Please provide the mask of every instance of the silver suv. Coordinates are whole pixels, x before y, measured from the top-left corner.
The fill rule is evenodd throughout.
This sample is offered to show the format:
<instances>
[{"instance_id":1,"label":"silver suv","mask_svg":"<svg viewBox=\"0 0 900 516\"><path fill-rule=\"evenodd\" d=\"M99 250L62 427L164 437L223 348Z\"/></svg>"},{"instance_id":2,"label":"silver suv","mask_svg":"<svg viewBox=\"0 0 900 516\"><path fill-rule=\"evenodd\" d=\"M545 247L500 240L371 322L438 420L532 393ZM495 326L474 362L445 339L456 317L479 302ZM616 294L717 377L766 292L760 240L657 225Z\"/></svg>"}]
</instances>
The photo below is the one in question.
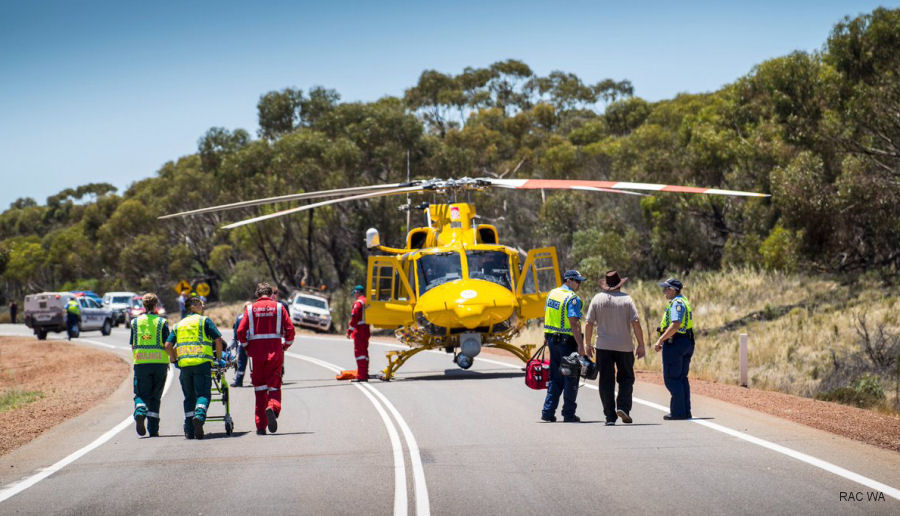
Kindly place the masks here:
<instances>
[{"instance_id":1,"label":"silver suv","mask_svg":"<svg viewBox=\"0 0 900 516\"><path fill-rule=\"evenodd\" d=\"M295 292L289 300L291 320L295 326L306 327L318 331L326 332L332 330L332 318L328 299L326 297L316 294L304 292Z\"/></svg>"}]
</instances>

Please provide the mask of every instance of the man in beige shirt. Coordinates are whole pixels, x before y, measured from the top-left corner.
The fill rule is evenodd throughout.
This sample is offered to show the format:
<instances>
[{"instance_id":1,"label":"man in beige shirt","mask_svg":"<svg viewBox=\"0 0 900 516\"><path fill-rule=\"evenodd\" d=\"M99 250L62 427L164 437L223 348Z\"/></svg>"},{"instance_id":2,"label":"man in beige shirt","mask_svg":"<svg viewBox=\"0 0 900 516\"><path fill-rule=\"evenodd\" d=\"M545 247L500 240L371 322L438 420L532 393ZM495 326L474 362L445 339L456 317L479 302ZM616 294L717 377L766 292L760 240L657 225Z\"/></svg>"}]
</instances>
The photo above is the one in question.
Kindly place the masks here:
<instances>
[{"instance_id":1,"label":"man in beige shirt","mask_svg":"<svg viewBox=\"0 0 900 516\"><path fill-rule=\"evenodd\" d=\"M624 423L633 423L630 415L634 378L633 368L635 357L642 358L645 353L642 330L636 308L632 298L620 290L628 278L620 278L616 271L609 271L602 281L601 290L592 300L587 312L585 332L585 343L590 343L596 327L597 335L595 344L599 381L598 388L607 426L615 425L616 419L621 418ZM639 345L635 351L632 339L632 330ZM614 387L618 382L618 396L614 398Z\"/></svg>"}]
</instances>

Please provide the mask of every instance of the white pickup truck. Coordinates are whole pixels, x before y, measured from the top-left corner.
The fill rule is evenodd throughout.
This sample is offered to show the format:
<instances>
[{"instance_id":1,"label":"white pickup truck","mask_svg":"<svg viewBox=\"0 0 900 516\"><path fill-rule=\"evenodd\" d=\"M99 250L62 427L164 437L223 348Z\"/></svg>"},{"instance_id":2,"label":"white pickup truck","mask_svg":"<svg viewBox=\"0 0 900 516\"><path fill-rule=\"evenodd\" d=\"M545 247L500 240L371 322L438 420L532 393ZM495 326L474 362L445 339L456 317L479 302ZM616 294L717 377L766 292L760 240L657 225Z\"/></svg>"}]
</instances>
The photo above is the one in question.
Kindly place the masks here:
<instances>
[{"instance_id":1,"label":"white pickup truck","mask_svg":"<svg viewBox=\"0 0 900 516\"><path fill-rule=\"evenodd\" d=\"M45 292L25 296L24 319L27 326L32 329L39 340L45 340L48 332L66 332L66 306L69 300L75 298L81 306L81 321L79 325L79 331L99 330L104 335L110 335L114 316L112 310L103 308L101 304L92 298L84 296L77 296L68 292Z\"/></svg>"}]
</instances>

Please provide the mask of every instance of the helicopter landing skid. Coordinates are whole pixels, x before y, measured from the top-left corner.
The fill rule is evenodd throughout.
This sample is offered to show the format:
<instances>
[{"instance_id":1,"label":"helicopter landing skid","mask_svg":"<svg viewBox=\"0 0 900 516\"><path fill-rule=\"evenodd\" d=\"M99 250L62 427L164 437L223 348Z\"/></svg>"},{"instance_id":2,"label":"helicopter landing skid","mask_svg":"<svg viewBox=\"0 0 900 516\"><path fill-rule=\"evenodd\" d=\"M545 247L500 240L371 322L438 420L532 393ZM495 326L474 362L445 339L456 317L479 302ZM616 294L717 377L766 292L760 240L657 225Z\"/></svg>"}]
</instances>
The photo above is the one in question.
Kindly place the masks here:
<instances>
[{"instance_id":1,"label":"helicopter landing skid","mask_svg":"<svg viewBox=\"0 0 900 516\"><path fill-rule=\"evenodd\" d=\"M409 358L418 353L433 348L424 346L398 351L390 351L385 354L388 361L387 367L378 375L378 379L382 381L390 381L396 372ZM492 347L503 349L511 353L525 363L529 361L536 346L532 344L517 346L508 343L501 342L491 344Z\"/></svg>"},{"instance_id":2,"label":"helicopter landing skid","mask_svg":"<svg viewBox=\"0 0 900 516\"><path fill-rule=\"evenodd\" d=\"M529 344L518 346L509 343L499 342L500 343L495 343L491 346L508 351L520 359L525 363L529 361L535 348L535 344Z\"/></svg>"},{"instance_id":3,"label":"helicopter landing skid","mask_svg":"<svg viewBox=\"0 0 900 516\"><path fill-rule=\"evenodd\" d=\"M419 347L398 351L390 351L385 354L389 364L387 366L378 377L381 381L390 381L397 370L412 356L422 351L429 349L428 347Z\"/></svg>"}]
</instances>

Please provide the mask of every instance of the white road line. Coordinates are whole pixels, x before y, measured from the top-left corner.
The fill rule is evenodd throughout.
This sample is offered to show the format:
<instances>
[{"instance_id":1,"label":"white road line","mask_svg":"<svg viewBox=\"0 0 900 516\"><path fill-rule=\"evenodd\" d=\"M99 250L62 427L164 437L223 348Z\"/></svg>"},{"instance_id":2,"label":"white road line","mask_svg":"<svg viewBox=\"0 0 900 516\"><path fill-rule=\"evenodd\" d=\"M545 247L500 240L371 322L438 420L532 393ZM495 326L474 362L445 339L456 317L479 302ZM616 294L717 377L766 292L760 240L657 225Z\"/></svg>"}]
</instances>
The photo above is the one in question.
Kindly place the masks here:
<instances>
[{"instance_id":1,"label":"white road line","mask_svg":"<svg viewBox=\"0 0 900 516\"><path fill-rule=\"evenodd\" d=\"M881 492L896 499L900 500L900 489L895 488L823 460L769 441L714 423L692 418L691 422L762 447L787 456L849 480ZM633 397L634 402L660 411L665 413L669 413L669 408L659 404ZM511 368L521 369L521 366L494 360L478 358L479 362L486 362ZM390 343L372 342L382 346L404 348L408 347ZM591 389L597 390L597 386L586 384L584 386ZM437 350L433 353L442 353Z\"/></svg>"},{"instance_id":2,"label":"white road line","mask_svg":"<svg viewBox=\"0 0 900 516\"><path fill-rule=\"evenodd\" d=\"M365 395L377 410L388 432L393 451L395 481L394 504L394 516L406 516L408 512L407 483L406 479L405 460L403 456L402 445L397 431L392 421L382 406L374 396L359 383L352 384ZM291 352L285 352L286 356L309 362L337 373L341 373L341 368L335 365L316 358ZM419 499L418 492L415 499ZM418 490L418 482L415 486Z\"/></svg>"},{"instance_id":3,"label":"white road line","mask_svg":"<svg viewBox=\"0 0 900 516\"><path fill-rule=\"evenodd\" d=\"M416 514L420 516L426 516L430 514L430 504L420 452L416 441L411 430L399 412L391 402L379 391L372 386L366 383L365 387L373 392L388 408L401 428L406 440L412 466L414 480L416 504Z\"/></svg>"},{"instance_id":4,"label":"white road line","mask_svg":"<svg viewBox=\"0 0 900 516\"><path fill-rule=\"evenodd\" d=\"M0 503L36 484L100 446L104 444L119 432L134 422L133 415L128 417L124 420L86 446L74 452L63 459L31 476L7 486L0 490ZM174 369L170 366L162 396L164 397L170 386L174 375Z\"/></svg>"}]
</instances>

